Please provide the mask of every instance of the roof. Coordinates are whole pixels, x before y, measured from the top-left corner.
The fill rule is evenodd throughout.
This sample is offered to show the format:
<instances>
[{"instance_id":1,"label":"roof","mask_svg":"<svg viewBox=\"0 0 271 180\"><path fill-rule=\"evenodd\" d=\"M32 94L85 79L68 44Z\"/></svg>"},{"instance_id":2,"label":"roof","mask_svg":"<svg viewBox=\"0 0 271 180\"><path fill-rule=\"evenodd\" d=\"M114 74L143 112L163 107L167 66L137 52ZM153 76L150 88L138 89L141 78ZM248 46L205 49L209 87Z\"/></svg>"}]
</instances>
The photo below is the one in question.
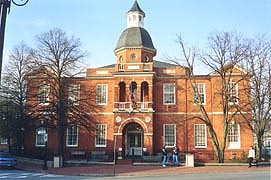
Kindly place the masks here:
<instances>
[{"instance_id":1,"label":"roof","mask_svg":"<svg viewBox=\"0 0 271 180\"><path fill-rule=\"evenodd\" d=\"M166 68L180 66L176 64L167 63L167 62L158 61L154 60L153 62L154 68ZM115 64L111 64L109 65L107 65L99 68L114 68L115 66Z\"/></svg>"},{"instance_id":2,"label":"roof","mask_svg":"<svg viewBox=\"0 0 271 180\"><path fill-rule=\"evenodd\" d=\"M154 60L153 63L154 61L154 66L152 67L157 68L167 68L179 66L180 65L168 63L166 62L158 61Z\"/></svg>"},{"instance_id":3,"label":"roof","mask_svg":"<svg viewBox=\"0 0 271 180\"><path fill-rule=\"evenodd\" d=\"M135 1L132 7L128 12L128 13L131 12L138 12L142 13L145 18L145 14L144 11L140 8L138 3L137 0L135 0Z\"/></svg>"},{"instance_id":4,"label":"roof","mask_svg":"<svg viewBox=\"0 0 271 180\"><path fill-rule=\"evenodd\" d=\"M144 28L140 27L130 27L123 31L119 39L116 47L115 50L125 47L143 47L155 50L151 37L147 31Z\"/></svg>"}]
</instances>

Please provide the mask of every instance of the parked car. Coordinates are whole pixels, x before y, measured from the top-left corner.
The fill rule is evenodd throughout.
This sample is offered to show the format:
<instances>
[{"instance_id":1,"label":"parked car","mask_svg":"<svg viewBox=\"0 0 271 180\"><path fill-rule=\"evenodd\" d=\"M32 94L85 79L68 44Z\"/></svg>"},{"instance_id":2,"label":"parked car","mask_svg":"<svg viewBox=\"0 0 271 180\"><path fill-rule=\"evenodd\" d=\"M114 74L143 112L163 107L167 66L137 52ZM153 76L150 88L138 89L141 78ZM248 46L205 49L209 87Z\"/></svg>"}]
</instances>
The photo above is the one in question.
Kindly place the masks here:
<instances>
[{"instance_id":1,"label":"parked car","mask_svg":"<svg viewBox=\"0 0 271 180\"><path fill-rule=\"evenodd\" d=\"M4 152L0 152L0 167L15 167L17 164L17 159L10 154L11 153Z\"/></svg>"}]
</instances>

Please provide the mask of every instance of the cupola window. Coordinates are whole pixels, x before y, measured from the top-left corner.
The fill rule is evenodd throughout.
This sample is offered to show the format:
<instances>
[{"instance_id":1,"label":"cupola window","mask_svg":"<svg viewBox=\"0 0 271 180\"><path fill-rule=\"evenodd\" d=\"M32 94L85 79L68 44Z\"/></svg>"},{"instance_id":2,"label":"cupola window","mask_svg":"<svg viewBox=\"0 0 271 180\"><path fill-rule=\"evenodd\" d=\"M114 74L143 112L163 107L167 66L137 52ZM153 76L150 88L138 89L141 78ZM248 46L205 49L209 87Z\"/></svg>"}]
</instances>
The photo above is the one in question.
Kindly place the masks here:
<instances>
[{"instance_id":1,"label":"cupola window","mask_svg":"<svg viewBox=\"0 0 271 180\"><path fill-rule=\"evenodd\" d=\"M149 62L149 56L145 56L145 62Z\"/></svg>"},{"instance_id":2,"label":"cupola window","mask_svg":"<svg viewBox=\"0 0 271 180\"><path fill-rule=\"evenodd\" d=\"M131 55L131 60L136 60L137 58L138 57L134 54Z\"/></svg>"},{"instance_id":3,"label":"cupola window","mask_svg":"<svg viewBox=\"0 0 271 180\"><path fill-rule=\"evenodd\" d=\"M123 62L123 57L121 55L119 58L119 62Z\"/></svg>"}]
</instances>

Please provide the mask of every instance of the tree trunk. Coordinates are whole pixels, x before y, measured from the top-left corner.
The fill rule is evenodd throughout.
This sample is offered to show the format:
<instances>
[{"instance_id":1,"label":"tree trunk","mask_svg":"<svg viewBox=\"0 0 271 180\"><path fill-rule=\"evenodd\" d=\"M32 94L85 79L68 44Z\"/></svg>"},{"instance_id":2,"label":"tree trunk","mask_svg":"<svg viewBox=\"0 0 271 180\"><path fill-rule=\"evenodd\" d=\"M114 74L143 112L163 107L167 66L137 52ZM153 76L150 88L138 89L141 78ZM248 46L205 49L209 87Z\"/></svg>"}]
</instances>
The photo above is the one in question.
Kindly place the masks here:
<instances>
[{"instance_id":1,"label":"tree trunk","mask_svg":"<svg viewBox=\"0 0 271 180\"><path fill-rule=\"evenodd\" d=\"M260 134L260 132L257 136L257 141L258 147L256 153L256 157L259 159L263 158L262 157L262 143L263 135Z\"/></svg>"}]
</instances>

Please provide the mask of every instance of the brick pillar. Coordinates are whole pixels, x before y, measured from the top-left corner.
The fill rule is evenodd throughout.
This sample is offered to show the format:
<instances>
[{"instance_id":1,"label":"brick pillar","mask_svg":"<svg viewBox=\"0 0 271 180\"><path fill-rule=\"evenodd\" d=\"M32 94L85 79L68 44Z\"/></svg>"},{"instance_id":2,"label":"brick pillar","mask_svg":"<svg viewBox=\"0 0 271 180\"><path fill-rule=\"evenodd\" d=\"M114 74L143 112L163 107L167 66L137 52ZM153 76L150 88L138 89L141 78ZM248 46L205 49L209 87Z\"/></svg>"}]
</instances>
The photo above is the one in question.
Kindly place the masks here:
<instances>
[{"instance_id":1,"label":"brick pillar","mask_svg":"<svg viewBox=\"0 0 271 180\"><path fill-rule=\"evenodd\" d=\"M153 135L149 134L145 134L144 132L144 143L143 148L147 148L147 151L148 155L153 155Z\"/></svg>"},{"instance_id":2,"label":"brick pillar","mask_svg":"<svg viewBox=\"0 0 271 180\"><path fill-rule=\"evenodd\" d=\"M122 147L122 134L115 134L116 142L116 149L117 157L123 157L124 153L123 155L124 152L124 148L123 150L124 147ZM122 149L122 150L120 153L119 151L121 147Z\"/></svg>"}]
</instances>

